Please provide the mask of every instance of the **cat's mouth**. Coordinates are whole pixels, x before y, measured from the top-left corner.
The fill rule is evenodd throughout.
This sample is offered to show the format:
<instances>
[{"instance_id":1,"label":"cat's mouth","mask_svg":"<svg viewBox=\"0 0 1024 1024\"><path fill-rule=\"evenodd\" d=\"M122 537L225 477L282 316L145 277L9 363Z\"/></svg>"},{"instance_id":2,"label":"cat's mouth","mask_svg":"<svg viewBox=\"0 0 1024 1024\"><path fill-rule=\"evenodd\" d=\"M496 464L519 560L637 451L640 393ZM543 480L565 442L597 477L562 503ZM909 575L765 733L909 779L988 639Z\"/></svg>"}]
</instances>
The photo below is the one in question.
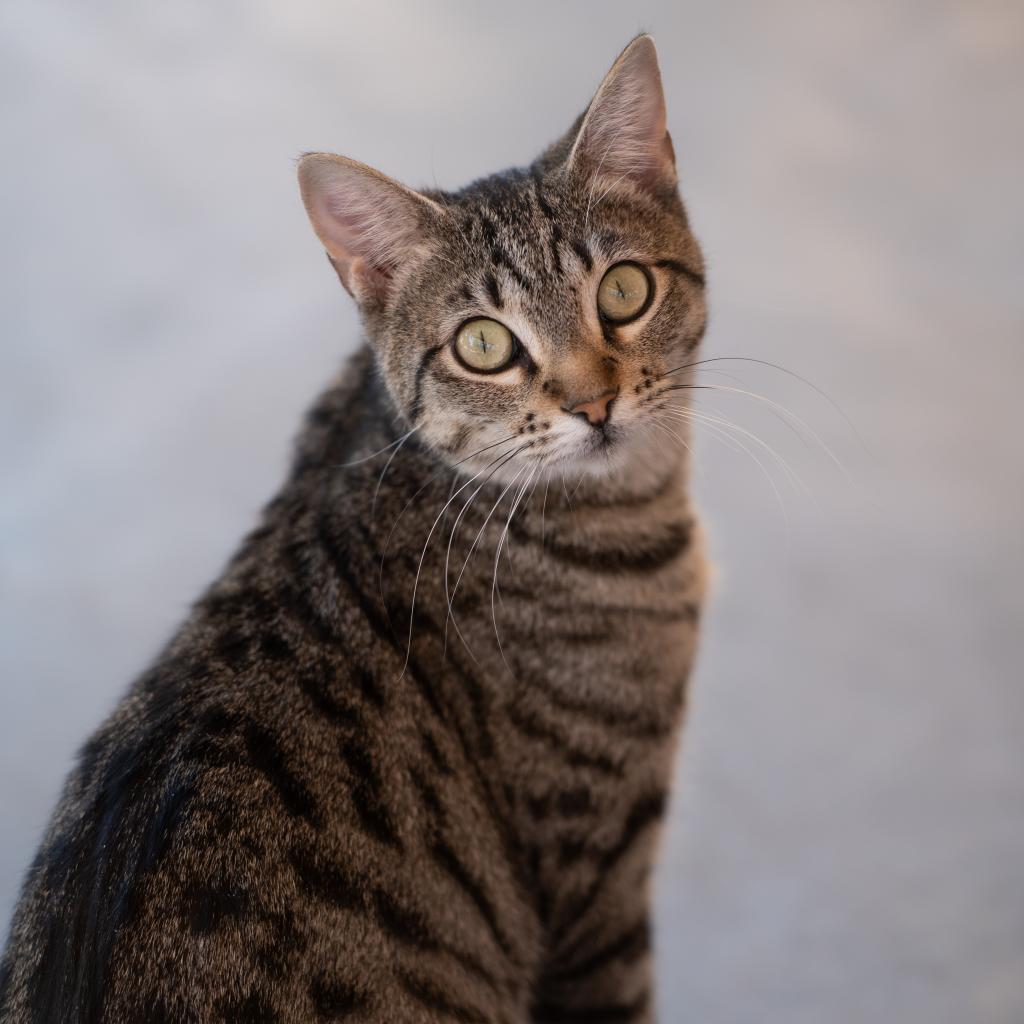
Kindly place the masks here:
<instances>
[{"instance_id":1,"label":"cat's mouth","mask_svg":"<svg viewBox=\"0 0 1024 1024\"><path fill-rule=\"evenodd\" d=\"M595 428L589 438L589 453L593 453L606 452L612 449L617 443L619 431L615 428L606 424L601 427Z\"/></svg>"},{"instance_id":2,"label":"cat's mouth","mask_svg":"<svg viewBox=\"0 0 1024 1024\"><path fill-rule=\"evenodd\" d=\"M606 471L611 460L618 455L623 446L623 442L628 432L617 426L609 424L604 424L592 428L585 436L578 441L574 451L568 457L569 461L575 463L579 468Z\"/></svg>"}]
</instances>

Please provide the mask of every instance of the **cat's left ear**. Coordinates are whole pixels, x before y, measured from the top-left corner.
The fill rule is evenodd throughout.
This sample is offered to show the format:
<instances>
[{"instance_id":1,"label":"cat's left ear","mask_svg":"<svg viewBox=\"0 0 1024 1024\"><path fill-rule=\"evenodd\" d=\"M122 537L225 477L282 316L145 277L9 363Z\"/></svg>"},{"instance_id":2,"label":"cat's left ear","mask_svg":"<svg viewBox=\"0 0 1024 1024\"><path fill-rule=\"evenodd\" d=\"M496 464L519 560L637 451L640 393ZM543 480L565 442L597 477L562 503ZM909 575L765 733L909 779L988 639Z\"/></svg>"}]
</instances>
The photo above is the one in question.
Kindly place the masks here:
<instances>
[{"instance_id":1,"label":"cat's left ear","mask_svg":"<svg viewBox=\"0 0 1024 1024\"><path fill-rule=\"evenodd\" d=\"M298 167L300 189L311 223L347 291L365 308L386 299L394 275L404 263L429 244L433 228L444 214L438 204L368 166L347 158L326 153L309 153L301 158Z\"/></svg>"},{"instance_id":2,"label":"cat's left ear","mask_svg":"<svg viewBox=\"0 0 1024 1024\"><path fill-rule=\"evenodd\" d=\"M640 186L659 192L676 189L677 181L674 151L667 128L666 107L655 46L652 38L645 34L637 37L625 48L607 74L583 117L567 160L568 167L589 177L599 177L610 180L628 180Z\"/></svg>"}]
</instances>

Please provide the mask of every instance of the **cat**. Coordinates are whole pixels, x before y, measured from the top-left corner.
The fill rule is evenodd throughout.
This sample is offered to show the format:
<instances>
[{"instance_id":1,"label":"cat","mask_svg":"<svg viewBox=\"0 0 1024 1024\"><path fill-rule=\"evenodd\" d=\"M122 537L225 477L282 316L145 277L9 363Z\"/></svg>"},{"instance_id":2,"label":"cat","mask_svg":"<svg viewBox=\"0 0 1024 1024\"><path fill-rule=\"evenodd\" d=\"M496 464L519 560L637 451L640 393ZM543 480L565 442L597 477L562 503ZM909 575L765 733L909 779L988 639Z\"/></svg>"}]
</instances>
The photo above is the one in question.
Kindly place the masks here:
<instances>
[{"instance_id":1,"label":"cat","mask_svg":"<svg viewBox=\"0 0 1024 1024\"><path fill-rule=\"evenodd\" d=\"M699 527L687 494L685 401L706 319L703 261L681 201L654 43L642 34L623 51L574 127L528 167L489 176L457 192L413 191L361 163L324 153L306 154L297 167L301 193L315 232L360 312L368 342L309 412L286 483L174 638L83 748L23 887L0 970L0 1018L4 1023L349 1021L414 1022L646 1022L654 1019L649 879L695 648L705 578Z\"/></svg>"}]
</instances>

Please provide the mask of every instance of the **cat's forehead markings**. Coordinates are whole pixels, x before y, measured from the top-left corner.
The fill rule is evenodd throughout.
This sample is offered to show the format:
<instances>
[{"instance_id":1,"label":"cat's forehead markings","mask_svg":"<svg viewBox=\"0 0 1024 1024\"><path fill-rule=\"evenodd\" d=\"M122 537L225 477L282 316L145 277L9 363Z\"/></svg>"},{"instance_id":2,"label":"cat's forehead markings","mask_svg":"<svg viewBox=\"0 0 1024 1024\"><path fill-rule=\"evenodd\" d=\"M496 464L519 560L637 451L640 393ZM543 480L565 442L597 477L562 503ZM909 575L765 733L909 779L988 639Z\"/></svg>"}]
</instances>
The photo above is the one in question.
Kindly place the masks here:
<instances>
[{"instance_id":1,"label":"cat's forehead markings","mask_svg":"<svg viewBox=\"0 0 1024 1024\"><path fill-rule=\"evenodd\" d=\"M494 308L499 311L504 308L504 304L497 279L491 270L484 274L484 287L491 302Z\"/></svg>"}]
</instances>

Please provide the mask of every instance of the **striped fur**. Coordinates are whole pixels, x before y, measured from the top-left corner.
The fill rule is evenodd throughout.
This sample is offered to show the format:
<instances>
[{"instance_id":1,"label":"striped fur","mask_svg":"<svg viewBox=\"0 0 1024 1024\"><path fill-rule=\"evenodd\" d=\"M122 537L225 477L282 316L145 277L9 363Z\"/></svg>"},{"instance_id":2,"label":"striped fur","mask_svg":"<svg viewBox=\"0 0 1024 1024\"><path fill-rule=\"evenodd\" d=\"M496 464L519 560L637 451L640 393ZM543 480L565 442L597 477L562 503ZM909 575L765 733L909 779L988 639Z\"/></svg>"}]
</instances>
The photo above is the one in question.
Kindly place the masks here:
<instances>
[{"instance_id":1,"label":"striped fur","mask_svg":"<svg viewBox=\"0 0 1024 1024\"><path fill-rule=\"evenodd\" d=\"M331 258L359 301L370 341L307 416L287 483L172 641L84 748L26 881L0 971L2 1022L235 1022L336 1021L639 1024L653 1019L649 877L694 650L703 586L699 528L687 499L684 450L655 429L657 410L685 392L664 392L663 373L690 359L704 328L702 263L671 178L651 179L659 159L612 163L622 180L605 182L580 133L610 140L593 104L584 120L526 171L507 172L402 212L409 190L373 226L408 215L392 245L378 238ZM473 378L452 363L451 326L474 314L494 316L514 329L530 356L508 379ZM627 257L650 268L656 298L639 322L620 329L598 321L591 300L604 269ZM618 388L606 452L592 454L588 429L563 408L579 390L611 383ZM639 80L617 93L613 76L645 74L660 98L652 45L644 36L626 50L602 88L606 95L645 96ZM400 265L365 267L383 251ZM358 224L338 244L357 246Z\"/></svg>"}]
</instances>

